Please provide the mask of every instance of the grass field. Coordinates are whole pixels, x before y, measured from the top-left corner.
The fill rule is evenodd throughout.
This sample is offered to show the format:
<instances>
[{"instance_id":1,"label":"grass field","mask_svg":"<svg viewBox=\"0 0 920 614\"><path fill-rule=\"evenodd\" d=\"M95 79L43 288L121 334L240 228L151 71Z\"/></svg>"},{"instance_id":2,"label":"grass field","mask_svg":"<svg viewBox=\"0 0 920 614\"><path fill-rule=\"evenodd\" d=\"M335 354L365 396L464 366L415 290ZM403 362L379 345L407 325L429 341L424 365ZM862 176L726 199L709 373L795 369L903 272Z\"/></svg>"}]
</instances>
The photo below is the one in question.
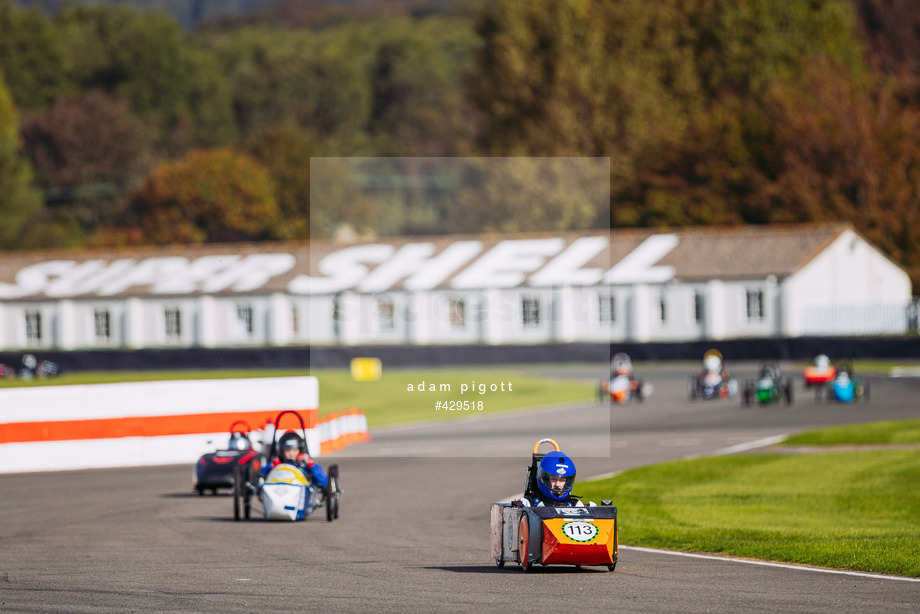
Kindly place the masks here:
<instances>
[{"instance_id":1,"label":"grass field","mask_svg":"<svg viewBox=\"0 0 920 614\"><path fill-rule=\"evenodd\" d=\"M481 368L431 369L388 369L378 381L354 382L348 370L316 370L312 372L320 381L320 416L354 407L365 411L370 428L428 420L450 420L465 415L484 415L569 402L590 401L595 397L597 383L589 380L537 377L511 367L500 367L492 369ZM302 370L228 370L213 371L70 373L56 378L38 381L0 380L0 387L107 383L112 382L294 376L307 374ZM444 410L435 408L439 402L472 405L476 409ZM426 390L418 392L420 385Z\"/></svg>"},{"instance_id":2,"label":"grass field","mask_svg":"<svg viewBox=\"0 0 920 614\"><path fill-rule=\"evenodd\" d=\"M754 454L686 460L635 469L608 479L582 483L575 492L592 500L613 499L619 510L621 544L712 553L835 568L920 577L920 449L874 449L800 454ZM854 446L884 442L905 443L899 433L909 432L913 443L920 421L914 420L848 428L823 429L797 436L797 441Z\"/></svg>"}]
</instances>

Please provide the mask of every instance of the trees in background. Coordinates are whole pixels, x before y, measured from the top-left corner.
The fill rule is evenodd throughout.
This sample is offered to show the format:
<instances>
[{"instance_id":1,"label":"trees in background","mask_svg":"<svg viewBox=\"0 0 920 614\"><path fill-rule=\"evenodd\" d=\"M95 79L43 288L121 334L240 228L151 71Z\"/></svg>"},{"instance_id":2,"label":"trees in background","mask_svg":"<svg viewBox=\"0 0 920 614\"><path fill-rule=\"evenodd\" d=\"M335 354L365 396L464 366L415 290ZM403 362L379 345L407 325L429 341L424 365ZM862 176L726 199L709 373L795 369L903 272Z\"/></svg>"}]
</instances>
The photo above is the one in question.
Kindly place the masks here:
<instances>
[{"instance_id":1,"label":"trees in background","mask_svg":"<svg viewBox=\"0 0 920 614\"><path fill-rule=\"evenodd\" d=\"M160 164L147 178L131 199L125 233L121 243L137 242L154 244L258 241L278 238L278 228L282 224L268 171L251 157L229 148L218 148L209 150L193 150L181 159Z\"/></svg>"},{"instance_id":2,"label":"trees in background","mask_svg":"<svg viewBox=\"0 0 920 614\"><path fill-rule=\"evenodd\" d=\"M246 21L224 21L187 33L166 17L109 6L68 6L53 18L0 0L0 62L21 128L22 147L6 142L4 173L29 189L0 207L0 228L30 227L29 245L116 241L166 241L155 224L182 231L172 240L219 240L223 237L301 238L332 235L336 225L349 220L361 232L415 233L475 230L566 229L608 221L617 227L848 220L906 267L920 288L920 241L913 232L920 209L917 132L920 109L920 10L910 0L815 0L787 3L764 0L501 0L418 7L381 2L353 4L292 3ZM560 189L561 207L552 215L534 186L548 177L565 187L565 173L508 166L503 182L473 169L428 192L411 185L382 187L368 176L344 183L333 177L310 177L310 158L383 157L609 157L610 212L599 222L590 190ZM223 232L179 220L200 217L204 202L188 189L167 192L164 175L195 185L192 159L216 186L215 173L251 164L247 182L263 185L265 201L249 208L277 208L268 227L242 228L222 218ZM310 210L310 190L329 198ZM109 195L86 188L100 185L121 186ZM407 173L435 172L419 161ZM35 187L42 189L46 206L35 205Z\"/></svg>"},{"instance_id":3,"label":"trees in background","mask_svg":"<svg viewBox=\"0 0 920 614\"><path fill-rule=\"evenodd\" d=\"M41 212L42 204L39 193L31 185L31 170L27 162L19 155L18 148L20 139L18 129L18 118L12 97L7 89L2 69L0 72L0 249L6 249L30 246L23 236L28 234L28 225Z\"/></svg>"}]
</instances>

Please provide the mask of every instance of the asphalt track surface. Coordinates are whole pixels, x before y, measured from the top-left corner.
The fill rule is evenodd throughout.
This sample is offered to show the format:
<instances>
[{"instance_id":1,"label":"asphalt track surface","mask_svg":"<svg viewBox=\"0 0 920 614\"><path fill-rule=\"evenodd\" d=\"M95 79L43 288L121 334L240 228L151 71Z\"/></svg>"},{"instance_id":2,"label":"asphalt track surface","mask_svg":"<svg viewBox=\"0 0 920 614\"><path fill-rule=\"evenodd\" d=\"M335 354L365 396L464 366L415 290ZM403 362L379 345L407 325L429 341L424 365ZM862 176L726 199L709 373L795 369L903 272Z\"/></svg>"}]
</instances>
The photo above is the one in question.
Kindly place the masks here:
<instances>
[{"instance_id":1,"label":"asphalt track surface","mask_svg":"<svg viewBox=\"0 0 920 614\"><path fill-rule=\"evenodd\" d=\"M0 612L254 612L258 611L325 612L619 611L634 612L907 612L920 608L920 582L748 564L719 558L692 558L661 552L622 548L617 569L548 567L525 574L512 564L498 570L489 556L489 504L520 493L532 442L552 435L577 462L580 478L647 464L732 449L775 436L826 425L920 416L920 379L873 378L869 404L819 405L798 386L794 407L768 406L742 410L738 401L689 402L686 397L687 368L656 367L639 374L655 386L654 394L643 403L598 410L594 405L572 406L501 416L458 417L447 423L375 431L374 440L321 459L339 464L344 491L340 519L328 524L323 513L299 523L233 521L231 496L198 496L191 492L192 465L6 475L0 477ZM597 454L598 430L610 447L603 455ZM597 428L597 415L604 416L607 430ZM568 375L593 377L590 369ZM620 505L621 521L629 511Z\"/></svg>"}]
</instances>

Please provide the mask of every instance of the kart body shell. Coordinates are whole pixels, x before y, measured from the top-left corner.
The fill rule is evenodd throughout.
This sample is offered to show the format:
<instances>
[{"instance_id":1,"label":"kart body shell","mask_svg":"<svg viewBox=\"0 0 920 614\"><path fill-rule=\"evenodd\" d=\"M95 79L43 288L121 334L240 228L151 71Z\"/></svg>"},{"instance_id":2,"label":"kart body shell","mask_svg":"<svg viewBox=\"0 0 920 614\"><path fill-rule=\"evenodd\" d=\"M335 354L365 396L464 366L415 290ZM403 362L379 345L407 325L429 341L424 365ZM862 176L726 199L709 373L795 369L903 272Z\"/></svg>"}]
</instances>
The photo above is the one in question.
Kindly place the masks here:
<instances>
[{"instance_id":1,"label":"kart body shell","mask_svg":"<svg viewBox=\"0 0 920 614\"><path fill-rule=\"evenodd\" d=\"M817 403L829 402L852 403L858 401L868 402L870 394L869 382L853 374L851 366L845 365L838 368L835 376L832 381L816 389L815 399Z\"/></svg>"},{"instance_id":2,"label":"kart body shell","mask_svg":"<svg viewBox=\"0 0 920 614\"><path fill-rule=\"evenodd\" d=\"M824 386L832 382L836 376L837 368L831 364L827 356L822 354L816 357L813 364L803 368L803 380L805 388L810 388L818 386Z\"/></svg>"},{"instance_id":3,"label":"kart body shell","mask_svg":"<svg viewBox=\"0 0 920 614\"><path fill-rule=\"evenodd\" d=\"M293 465L281 464L271 469L265 478L260 490L260 495L265 518L269 520L286 520L290 521L303 520L312 514L314 510L322 501L317 489L311 484L301 469Z\"/></svg>"},{"instance_id":4,"label":"kart body shell","mask_svg":"<svg viewBox=\"0 0 920 614\"><path fill-rule=\"evenodd\" d=\"M525 507L519 502L507 503L492 503L491 508L491 554L498 567L503 567L506 562L516 562L527 572L535 564L546 565L606 566L611 570L615 569L618 553L617 508L612 506L572 507Z\"/></svg>"},{"instance_id":5,"label":"kart body shell","mask_svg":"<svg viewBox=\"0 0 920 614\"><path fill-rule=\"evenodd\" d=\"M215 495L219 489L233 489L237 467L244 465L252 465L257 472L260 466L261 455L252 448L249 438L249 428L244 421L235 421L230 428L230 436L228 448L206 453L201 456L196 464L193 479L193 488L201 495L206 490L210 490Z\"/></svg>"},{"instance_id":6,"label":"kart body shell","mask_svg":"<svg viewBox=\"0 0 920 614\"><path fill-rule=\"evenodd\" d=\"M788 379L782 376L778 366L774 363L764 363L757 378L753 380L746 380L742 395L742 405L749 405L755 402L759 404L769 404L781 401L785 405L791 405L794 398L792 382Z\"/></svg>"},{"instance_id":7,"label":"kart body shell","mask_svg":"<svg viewBox=\"0 0 920 614\"><path fill-rule=\"evenodd\" d=\"M688 378L688 398L692 401L698 399L708 400L715 399L732 399L738 394L738 381L729 374L723 367L722 355L718 350L712 349L704 354L702 370Z\"/></svg>"},{"instance_id":8,"label":"kart body shell","mask_svg":"<svg viewBox=\"0 0 920 614\"><path fill-rule=\"evenodd\" d=\"M625 404L632 400L642 402L644 398L650 395L652 390L651 385L645 384L635 377L630 357L624 353L617 353L611 360L611 374L607 381L601 382L598 392L598 398L602 403L606 397L613 403Z\"/></svg>"}]
</instances>

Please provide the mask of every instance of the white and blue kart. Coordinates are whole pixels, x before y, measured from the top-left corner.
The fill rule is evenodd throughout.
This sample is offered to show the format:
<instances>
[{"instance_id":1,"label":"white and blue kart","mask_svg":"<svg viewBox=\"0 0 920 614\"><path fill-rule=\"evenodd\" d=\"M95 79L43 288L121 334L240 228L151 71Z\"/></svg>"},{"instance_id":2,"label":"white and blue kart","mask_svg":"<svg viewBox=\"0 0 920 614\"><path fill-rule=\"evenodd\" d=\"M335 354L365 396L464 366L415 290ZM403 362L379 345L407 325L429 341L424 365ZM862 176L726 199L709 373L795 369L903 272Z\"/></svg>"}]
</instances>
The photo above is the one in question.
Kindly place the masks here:
<instances>
[{"instance_id":1,"label":"white and blue kart","mask_svg":"<svg viewBox=\"0 0 920 614\"><path fill-rule=\"evenodd\" d=\"M331 521L339 517L339 500L341 493L337 464L330 465L327 472L328 482L326 487L312 483L309 477L298 467L291 464L281 463L271 469L263 476L250 465L237 466L233 492L234 506L234 520L251 519L252 513L253 501L258 501L261 506L263 518L267 520L284 520L291 521L304 520L312 515L316 509L325 506L327 521ZM274 440L268 459L269 464L273 459L275 450ZM285 411L281 413L293 413L300 417L296 412Z\"/></svg>"}]
</instances>

